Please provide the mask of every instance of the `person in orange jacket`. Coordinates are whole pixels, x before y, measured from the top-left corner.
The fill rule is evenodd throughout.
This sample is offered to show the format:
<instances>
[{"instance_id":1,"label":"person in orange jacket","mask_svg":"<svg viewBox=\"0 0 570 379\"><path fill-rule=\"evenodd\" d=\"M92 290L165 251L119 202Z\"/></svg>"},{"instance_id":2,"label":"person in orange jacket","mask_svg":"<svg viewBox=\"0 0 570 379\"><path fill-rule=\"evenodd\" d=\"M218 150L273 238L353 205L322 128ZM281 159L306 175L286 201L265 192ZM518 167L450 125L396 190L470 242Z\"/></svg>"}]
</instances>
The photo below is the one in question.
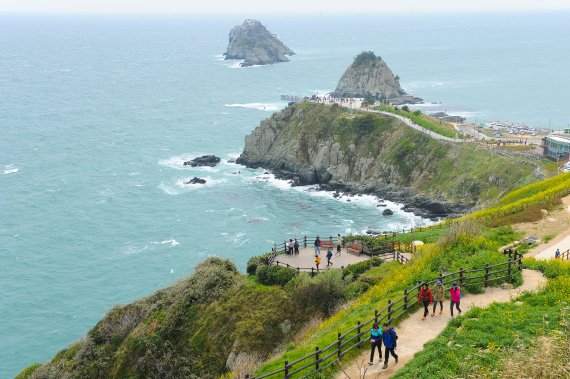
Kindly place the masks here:
<instances>
[{"instance_id":1,"label":"person in orange jacket","mask_svg":"<svg viewBox=\"0 0 570 379\"><path fill-rule=\"evenodd\" d=\"M319 266L321 262L321 258L317 255L315 255L315 262L317 270L317 271L319 270Z\"/></svg>"},{"instance_id":2,"label":"person in orange jacket","mask_svg":"<svg viewBox=\"0 0 570 379\"><path fill-rule=\"evenodd\" d=\"M428 284L424 283L418 294L418 303L422 303L424 307L424 314L422 320L425 320L429 313L429 305L432 303L433 299L432 291L429 288Z\"/></svg>"}]
</instances>

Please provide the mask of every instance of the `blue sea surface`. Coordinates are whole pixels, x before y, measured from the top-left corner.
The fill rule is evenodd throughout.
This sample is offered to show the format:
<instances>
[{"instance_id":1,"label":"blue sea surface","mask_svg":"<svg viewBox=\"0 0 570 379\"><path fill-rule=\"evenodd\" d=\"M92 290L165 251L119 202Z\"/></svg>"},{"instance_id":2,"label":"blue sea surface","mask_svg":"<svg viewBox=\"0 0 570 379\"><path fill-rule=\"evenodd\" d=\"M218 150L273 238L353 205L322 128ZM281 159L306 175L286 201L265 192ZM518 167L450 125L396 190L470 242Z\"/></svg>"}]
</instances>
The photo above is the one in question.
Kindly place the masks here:
<instances>
[{"instance_id":1,"label":"blue sea surface","mask_svg":"<svg viewBox=\"0 0 570 379\"><path fill-rule=\"evenodd\" d=\"M345 68L360 51L372 50L384 58L409 92L430 101L442 101L446 109L469 116L473 120L512 120L538 127L565 127L570 119L568 104L570 45L569 13L541 14L418 15L269 17L260 20L297 53L291 62L262 67L236 68L236 63L223 60L229 29L243 20L239 18L146 17L1 15L0 23L0 378L11 377L32 362L43 362L87 332L114 304L128 303L191 274L196 263L209 256L229 257L243 270L248 258L268 250L272 244L293 236L361 232L367 229L396 230L427 222L390 204L396 215L384 218L375 198L355 197L351 202L305 188L295 188L266 174L226 162L242 152L245 136L264 119L287 104L280 100L281 93L302 96L332 91ZM216 168L184 168L183 161L207 153L219 155L223 162ZM183 183L196 175L209 181L205 186L188 186Z\"/></svg>"}]
</instances>

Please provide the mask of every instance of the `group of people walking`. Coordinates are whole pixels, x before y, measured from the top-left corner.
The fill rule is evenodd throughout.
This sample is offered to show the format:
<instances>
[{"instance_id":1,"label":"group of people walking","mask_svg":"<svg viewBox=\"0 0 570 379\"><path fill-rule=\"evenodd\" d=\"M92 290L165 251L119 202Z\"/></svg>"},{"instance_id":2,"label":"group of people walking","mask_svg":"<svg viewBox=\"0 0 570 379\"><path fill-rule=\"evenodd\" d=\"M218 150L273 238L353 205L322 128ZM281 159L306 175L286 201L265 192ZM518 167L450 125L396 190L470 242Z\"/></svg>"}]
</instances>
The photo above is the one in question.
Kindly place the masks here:
<instances>
[{"instance_id":1,"label":"group of people walking","mask_svg":"<svg viewBox=\"0 0 570 379\"><path fill-rule=\"evenodd\" d=\"M390 354L395 359L395 363L398 363L398 356L395 352L398 337L393 327L389 326L386 322L380 329L378 323L374 323L372 328L370 331L370 335L371 351L369 365L372 365L375 351L377 348L380 362L384 357L384 364L382 368L384 369L388 368L388 363ZM383 358L382 356L382 344L384 344L385 350Z\"/></svg>"},{"instance_id":2,"label":"group of people walking","mask_svg":"<svg viewBox=\"0 0 570 379\"><path fill-rule=\"evenodd\" d=\"M318 234L315 240L314 244L315 258L315 263L318 272L321 262L321 258L320 258L322 242ZM332 246L332 237L331 239L331 245L328 245L327 250L326 259L327 257L327 268L333 265L332 259L333 255ZM339 256L341 255L343 240L340 234L337 234L336 249L336 255Z\"/></svg>"},{"instance_id":3,"label":"group of people walking","mask_svg":"<svg viewBox=\"0 0 570 379\"><path fill-rule=\"evenodd\" d=\"M441 315L443 311L443 303L445 299L445 289L441 280L437 280L433 292L427 283L423 284L418 295L418 303L423 304L424 311L422 320L425 320L429 314L429 307L431 303L433 306L431 317L435 316L438 303L439 303L439 315ZM451 319L454 315L454 307L458 312L461 316L460 301L462 296L460 287L455 283L454 282L449 290L450 296L450 309Z\"/></svg>"}]
</instances>

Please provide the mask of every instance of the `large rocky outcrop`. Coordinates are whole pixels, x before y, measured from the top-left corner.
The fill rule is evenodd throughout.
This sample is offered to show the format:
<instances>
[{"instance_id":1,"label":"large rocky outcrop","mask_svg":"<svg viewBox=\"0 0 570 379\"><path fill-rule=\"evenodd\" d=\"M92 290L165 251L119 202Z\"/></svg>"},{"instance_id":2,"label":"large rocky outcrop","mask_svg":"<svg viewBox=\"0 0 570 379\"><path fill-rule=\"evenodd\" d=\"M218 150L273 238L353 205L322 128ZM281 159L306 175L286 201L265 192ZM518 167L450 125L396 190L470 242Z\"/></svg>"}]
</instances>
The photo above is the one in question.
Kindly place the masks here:
<instances>
[{"instance_id":1,"label":"large rocky outcrop","mask_svg":"<svg viewBox=\"0 0 570 379\"><path fill-rule=\"evenodd\" d=\"M391 99L405 94L400 85L398 77L394 75L386 63L372 52L363 52L356 57L353 62L344 73L339 81L335 90L332 95L338 97L355 97L362 98L371 97L379 99Z\"/></svg>"},{"instance_id":2,"label":"large rocky outcrop","mask_svg":"<svg viewBox=\"0 0 570 379\"><path fill-rule=\"evenodd\" d=\"M229 43L225 54L225 59L232 59L243 60L240 66L264 65L290 61L286 56L296 54L286 46L272 34L257 20L247 19L244 23L233 28L229 34Z\"/></svg>"},{"instance_id":3,"label":"large rocky outcrop","mask_svg":"<svg viewBox=\"0 0 570 379\"><path fill-rule=\"evenodd\" d=\"M427 217L440 217L461 214L478 205L494 199L497 194L511 189L524 178L532 182L532 168L514 159L481 152L465 144L454 144L435 140L424 134L407 127L395 118L363 112L353 116L347 109L337 106L320 105L307 102L291 106L265 120L246 137L244 150L236 162L255 168L262 167L270 170L280 178L291 180L294 185L319 184L322 189L356 193L367 193L405 204L405 209ZM500 181L489 181L490 177L501 177Z\"/></svg>"}]
</instances>

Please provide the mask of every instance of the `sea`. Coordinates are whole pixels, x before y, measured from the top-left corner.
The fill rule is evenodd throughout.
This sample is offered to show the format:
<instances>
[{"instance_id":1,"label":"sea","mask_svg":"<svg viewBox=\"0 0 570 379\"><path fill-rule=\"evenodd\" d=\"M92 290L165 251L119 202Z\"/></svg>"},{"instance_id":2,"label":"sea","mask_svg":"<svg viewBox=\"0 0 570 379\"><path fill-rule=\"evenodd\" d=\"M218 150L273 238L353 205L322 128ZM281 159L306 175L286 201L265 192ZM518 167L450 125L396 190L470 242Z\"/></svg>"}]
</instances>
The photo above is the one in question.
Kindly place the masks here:
<instances>
[{"instance_id":1,"label":"sea","mask_svg":"<svg viewBox=\"0 0 570 379\"><path fill-rule=\"evenodd\" d=\"M386 203L396 214L384 218L377 199L369 196L333 198L332 193L316 191L313 187L294 187L263 172L227 162L241 153L245 136L265 118L288 105L280 95L307 96L331 91L355 55L369 49L382 57L400 78L405 91L426 99L425 111L439 107L474 121L509 120L535 127L565 128L569 121L570 13L410 14L389 15L269 15L258 18L296 53L290 62L261 67L239 68L239 62L223 60L229 30L248 16L115 16L0 14L0 378L11 377L31 363L48 361L57 351L80 339L113 305L129 303L190 275L198 262L212 256L232 259L242 271L249 257L268 251L273 244L295 236L361 233L367 230L399 230L431 222L402 211L400 204ZM215 154L223 160L216 168L187 168L183 162L204 154ZM184 184L195 176L208 180L206 185Z\"/></svg>"}]
</instances>

